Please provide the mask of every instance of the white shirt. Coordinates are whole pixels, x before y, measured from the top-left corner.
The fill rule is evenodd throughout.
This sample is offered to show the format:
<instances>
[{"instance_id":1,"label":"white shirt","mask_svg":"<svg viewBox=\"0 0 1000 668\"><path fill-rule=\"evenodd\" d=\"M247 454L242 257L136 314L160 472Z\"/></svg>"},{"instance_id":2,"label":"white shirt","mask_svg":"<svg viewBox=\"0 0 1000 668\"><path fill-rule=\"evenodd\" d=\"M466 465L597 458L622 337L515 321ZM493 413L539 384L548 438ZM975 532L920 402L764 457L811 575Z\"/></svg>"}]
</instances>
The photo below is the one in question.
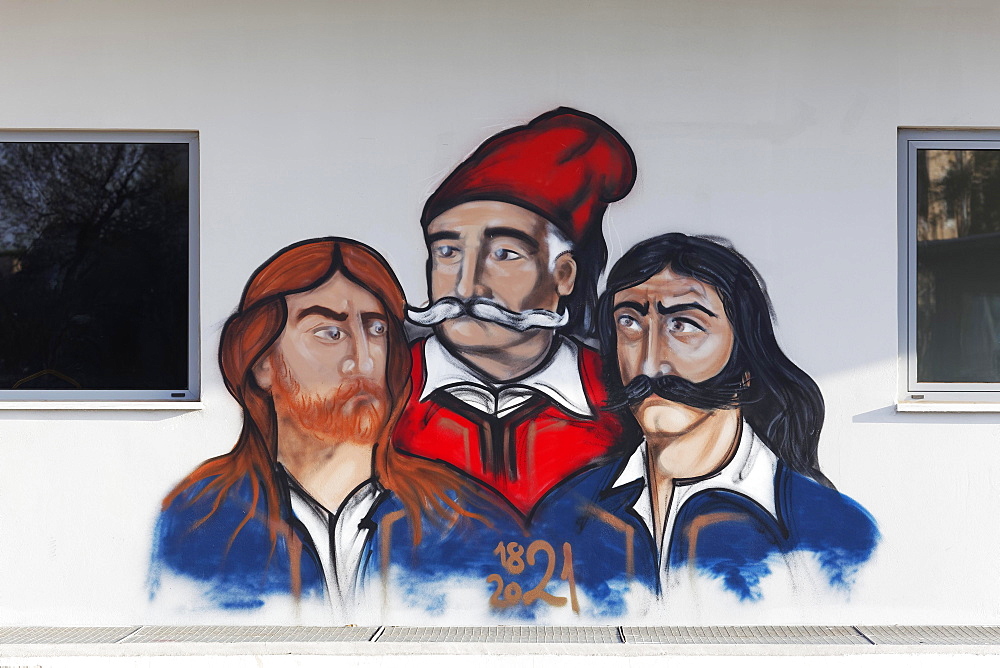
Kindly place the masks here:
<instances>
[{"instance_id":1,"label":"white shirt","mask_svg":"<svg viewBox=\"0 0 1000 668\"><path fill-rule=\"evenodd\" d=\"M331 605L341 613L351 612L358 595L357 586L363 550L370 529L362 526L362 522L369 514L382 489L376 481L369 480L361 484L345 499L336 513L331 513L303 489L286 471L289 481L290 500L293 512L305 527L317 550L323 570Z\"/></svg>"},{"instance_id":2,"label":"white shirt","mask_svg":"<svg viewBox=\"0 0 1000 668\"><path fill-rule=\"evenodd\" d=\"M538 394L543 394L572 415L591 418L595 415L589 404L580 375L578 359L579 351L576 343L564 337L556 337L556 349L547 362L527 376L509 383L492 382L475 373L446 349L435 335L426 340L424 351L426 380L419 400L424 401L432 392L440 389L482 412L502 418Z\"/></svg>"},{"instance_id":3,"label":"white shirt","mask_svg":"<svg viewBox=\"0 0 1000 668\"><path fill-rule=\"evenodd\" d=\"M661 585L666 589L669 582L669 543L676 518L685 502L699 492L711 489L730 490L748 497L765 509L778 521L774 493L774 479L777 468L777 456L757 438L748 424L743 422L740 442L732 459L715 474L690 482L682 480L675 481L663 536L659 538L657 549L658 568ZM649 480L647 443L644 439L629 460L612 487L616 487L641 479L644 484L644 492L635 503L634 508L655 541L655 527L652 508L652 490Z\"/></svg>"}]
</instances>

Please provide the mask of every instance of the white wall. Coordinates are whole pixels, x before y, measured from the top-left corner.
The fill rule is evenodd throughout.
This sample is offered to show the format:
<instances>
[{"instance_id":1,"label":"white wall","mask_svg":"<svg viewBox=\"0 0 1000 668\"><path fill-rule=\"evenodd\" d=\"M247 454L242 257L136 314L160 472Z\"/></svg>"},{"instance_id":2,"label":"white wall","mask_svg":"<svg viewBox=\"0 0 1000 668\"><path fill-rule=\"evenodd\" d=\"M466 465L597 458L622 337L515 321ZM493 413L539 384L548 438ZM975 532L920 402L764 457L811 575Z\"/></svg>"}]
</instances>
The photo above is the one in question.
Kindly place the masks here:
<instances>
[{"instance_id":1,"label":"white wall","mask_svg":"<svg viewBox=\"0 0 1000 668\"><path fill-rule=\"evenodd\" d=\"M816 618L795 610L769 610L759 621L1000 624L1000 531L1000 431L998 415L897 415L894 410L897 343L896 126L1000 126L1000 5L990 0L808 1L804 0L646 1L283 1L0 0L0 128L195 129L201 135L201 214L204 411L194 412L1 411L0 416L0 624L110 624L145 621L144 580L152 522L163 494L197 463L232 446L241 419L214 366L219 332L252 269L279 248L298 239L334 234L359 237L385 253L415 303L425 298L419 208L440 179L486 136L562 104L597 114L621 132L635 149L641 174L633 194L610 210L612 259L635 241L666 230L729 236L766 276L779 317L779 337L789 355L820 382L829 408L821 448L821 465L842 491L862 502L879 521L885 537L874 567L856 590L851 606Z\"/></svg>"}]
</instances>

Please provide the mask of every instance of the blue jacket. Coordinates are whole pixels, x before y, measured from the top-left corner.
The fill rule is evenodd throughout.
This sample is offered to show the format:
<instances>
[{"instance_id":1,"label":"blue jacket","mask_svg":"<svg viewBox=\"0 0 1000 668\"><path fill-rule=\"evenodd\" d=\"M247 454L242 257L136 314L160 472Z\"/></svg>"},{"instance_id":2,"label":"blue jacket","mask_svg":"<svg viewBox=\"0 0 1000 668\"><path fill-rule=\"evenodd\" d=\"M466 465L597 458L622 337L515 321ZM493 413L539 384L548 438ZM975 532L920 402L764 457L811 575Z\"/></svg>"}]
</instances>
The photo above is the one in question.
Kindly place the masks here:
<instances>
[{"instance_id":1,"label":"blue jacket","mask_svg":"<svg viewBox=\"0 0 1000 668\"><path fill-rule=\"evenodd\" d=\"M484 490L482 499L468 508L484 517L484 521L465 519L450 527L424 519L422 541L414 546L411 526L395 500L382 505L375 517L383 540L373 541L367 576L380 571L382 541L390 546L388 561L399 571L389 586L401 589L407 604L440 613L448 609L447 583L457 577L480 587L485 601L489 596L494 614L501 619L530 620L549 602L542 596L525 601L525 594L545 579L547 591L568 599L565 583L566 544L570 545L575 585L591 604L582 613L593 618L625 616L630 592L645 591L669 598L670 591L661 580L653 536L634 507L646 488L642 478L615 487L629 458L623 457L578 473L547 493L528 517L522 517ZM795 472L778 459L773 478L775 516L747 495L732 490L709 488L694 494L680 507L667 544L669 572L687 568L716 581L742 601L762 599L761 581L794 553L807 553L816 559L826 587L848 590L858 569L870 558L881 536L871 515L852 499ZM511 561L511 542L523 561L534 541L545 541L552 549L556 565L546 580L549 557L544 546L535 550L535 564ZM399 519L389 527L385 517L393 512ZM517 582L517 589L508 592L509 583Z\"/></svg>"},{"instance_id":2,"label":"blue jacket","mask_svg":"<svg viewBox=\"0 0 1000 668\"><path fill-rule=\"evenodd\" d=\"M255 505L253 481L245 475L222 499L216 490L206 491L214 477L200 481L183 491L161 512L155 532L151 564L150 595L154 599L170 576L180 576L194 582L202 594L201 607L235 610L250 610L263 607L269 596L292 594L292 563L286 538L279 529L276 541L272 541L268 525L268 504L263 489L258 486ZM301 545L298 566L302 600L322 599L326 596L324 575L317 550L305 528L292 513L288 488L283 475L277 475L280 520L291 529ZM251 508L255 510L253 518L247 520ZM389 496L383 493L376 505Z\"/></svg>"},{"instance_id":3,"label":"blue jacket","mask_svg":"<svg viewBox=\"0 0 1000 668\"><path fill-rule=\"evenodd\" d=\"M723 587L745 602L763 599L761 580L771 574L776 557L788 557L800 552L816 558L823 584L833 589L848 590L853 584L856 573L870 558L881 536L873 517L857 502L790 469L780 459L774 479L776 517L748 498L732 491L716 489L699 492L682 505L670 537L668 561L671 569L694 568L700 574L719 580Z\"/></svg>"},{"instance_id":4,"label":"blue jacket","mask_svg":"<svg viewBox=\"0 0 1000 668\"><path fill-rule=\"evenodd\" d=\"M532 620L545 606L579 608L583 615L598 618L625 614L627 594L637 586L652 591L655 586L655 564L651 540L640 521L623 512L631 499L628 492L605 496L602 492L613 479L614 467L598 467L583 471L548 492L526 518L485 487L478 488L479 496L464 506L482 519L462 518L452 525L426 515L421 522L421 542L413 544L413 525L396 498L380 506L374 517L381 538L372 541L372 549L362 574L369 579L382 576L383 544L389 545L388 562L397 572L388 585L398 591L406 605L437 613L449 609L447 585L457 578L478 588L498 620ZM576 589L575 597L568 581L572 579ZM631 490L637 496L642 487Z\"/></svg>"},{"instance_id":5,"label":"blue jacket","mask_svg":"<svg viewBox=\"0 0 1000 668\"><path fill-rule=\"evenodd\" d=\"M637 573L641 579L652 578L657 594L669 598L672 575L682 570L715 580L742 601L754 601L762 599L761 581L776 568L788 567L793 586L804 587L808 582L795 582L795 577L817 579L802 568L803 561L817 564L822 586L840 590L849 589L859 568L870 558L881 536L871 515L857 502L794 471L770 453L762 443L751 445L755 437L750 431L736 458L715 476L676 482L675 493L682 501L665 542L664 573L657 566L657 551L649 528L638 510L639 495L648 494L643 477L615 487L628 462L625 458L594 471L591 476L608 482L594 498L595 502L614 509L615 517L636 527L635 549L644 553L636 559L637 568L653 569ZM773 496L773 509L766 508L771 499L756 498L751 489L738 486L746 474L763 483L767 494L757 493L757 497ZM570 481L566 494L591 495L593 490ZM751 446L760 449L755 458ZM691 486L684 495L683 486Z\"/></svg>"}]
</instances>

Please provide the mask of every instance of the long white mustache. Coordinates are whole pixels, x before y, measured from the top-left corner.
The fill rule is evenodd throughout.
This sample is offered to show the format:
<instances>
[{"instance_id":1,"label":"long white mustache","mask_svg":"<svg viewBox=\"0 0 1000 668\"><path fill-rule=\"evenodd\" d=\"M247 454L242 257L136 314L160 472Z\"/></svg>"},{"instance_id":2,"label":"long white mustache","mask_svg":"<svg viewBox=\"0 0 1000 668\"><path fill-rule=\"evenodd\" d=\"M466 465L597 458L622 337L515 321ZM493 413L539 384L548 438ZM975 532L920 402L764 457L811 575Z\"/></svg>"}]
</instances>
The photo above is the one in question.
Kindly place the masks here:
<instances>
[{"instance_id":1,"label":"long white mustache","mask_svg":"<svg viewBox=\"0 0 1000 668\"><path fill-rule=\"evenodd\" d=\"M474 298L464 301L454 297L444 297L423 310L407 306L407 319L413 323L425 326L433 326L445 321L467 315L475 319L487 322L492 322L511 329L522 332L532 328L555 329L566 325L569 320L568 309L560 313L545 309L531 309L520 312L512 311L491 300L483 298Z\"/></svg>"}]
</instances>

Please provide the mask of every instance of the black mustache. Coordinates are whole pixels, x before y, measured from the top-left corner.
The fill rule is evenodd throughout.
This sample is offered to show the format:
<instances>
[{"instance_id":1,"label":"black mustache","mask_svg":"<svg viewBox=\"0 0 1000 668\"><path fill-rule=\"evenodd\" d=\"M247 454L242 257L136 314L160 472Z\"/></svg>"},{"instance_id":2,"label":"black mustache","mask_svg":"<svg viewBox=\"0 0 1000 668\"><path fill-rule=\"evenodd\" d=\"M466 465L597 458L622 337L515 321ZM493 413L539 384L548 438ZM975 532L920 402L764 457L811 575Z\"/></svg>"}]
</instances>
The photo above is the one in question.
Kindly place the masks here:
<instances>
[{"instance_id":1,"label":"black mustache","mask_svg":"<svg viewBox=\"0 0 1000 668\"><path fill-rule=\"evenodd\" d=\"M672 375L650 377L645 375L634 377L626 386L609 390L607 407L612 410L618 410L639 404L648 397L654 394L664 399L704 410L711 410L738 407L741 403L741 397L750 385L743 372L725 369L713 378L697 383Z\"/></svg>"}]
</instances>

